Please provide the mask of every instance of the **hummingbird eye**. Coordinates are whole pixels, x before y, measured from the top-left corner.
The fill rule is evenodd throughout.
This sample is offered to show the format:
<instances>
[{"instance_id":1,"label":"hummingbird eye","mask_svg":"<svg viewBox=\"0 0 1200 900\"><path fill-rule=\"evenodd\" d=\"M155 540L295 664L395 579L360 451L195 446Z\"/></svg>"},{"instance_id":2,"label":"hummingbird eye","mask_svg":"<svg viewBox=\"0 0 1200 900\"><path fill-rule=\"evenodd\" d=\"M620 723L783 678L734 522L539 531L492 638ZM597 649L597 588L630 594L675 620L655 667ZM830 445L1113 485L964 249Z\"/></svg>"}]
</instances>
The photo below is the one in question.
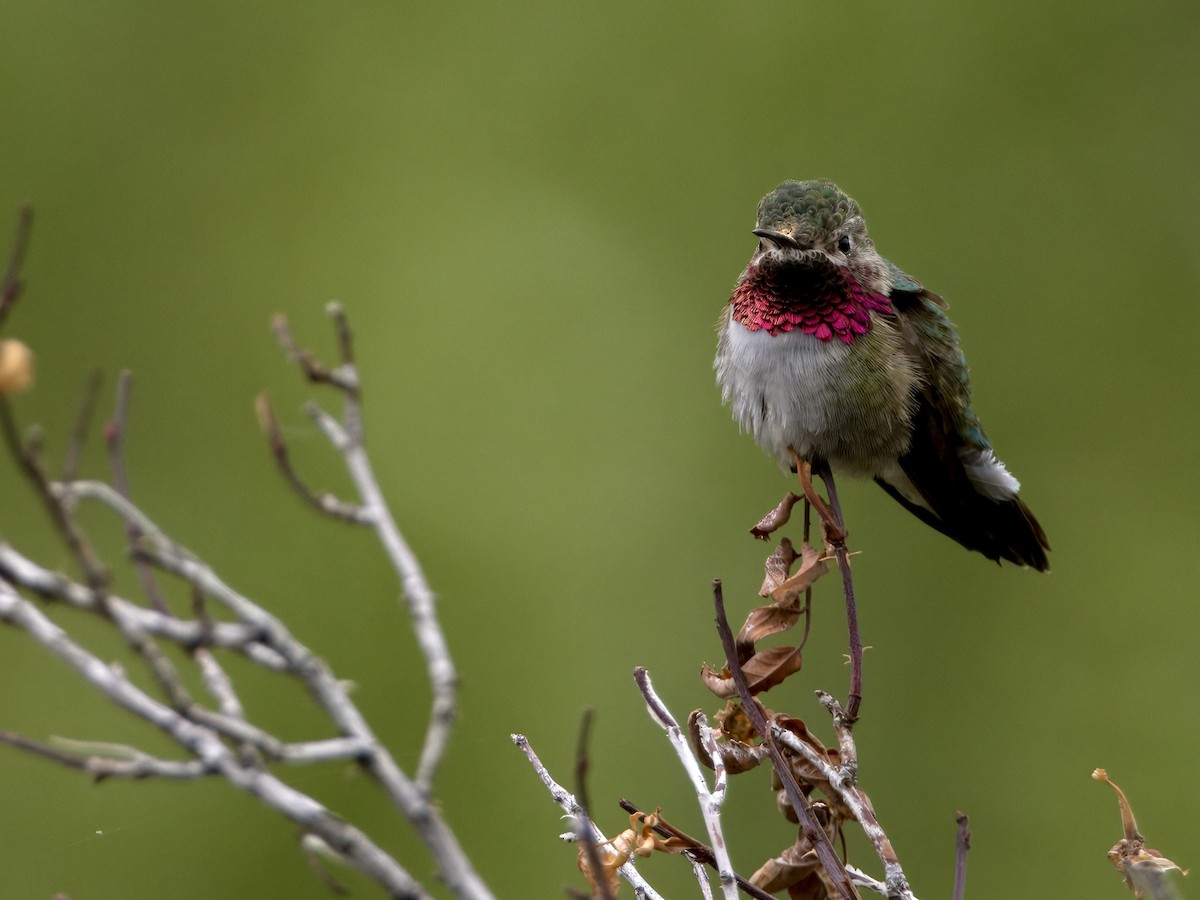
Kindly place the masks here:
<instances>
[{"instance_id":1,"label":"hummingbird eye","mask_svg":"<svg viewBox=\"0 0 1200 900\"><path fill-rule=\"evenodd\" d=\"M849 236L844 235L837 240L837 249L844 254L849 253L852 248L852 242Z\"/></svg>"}]
</instances>

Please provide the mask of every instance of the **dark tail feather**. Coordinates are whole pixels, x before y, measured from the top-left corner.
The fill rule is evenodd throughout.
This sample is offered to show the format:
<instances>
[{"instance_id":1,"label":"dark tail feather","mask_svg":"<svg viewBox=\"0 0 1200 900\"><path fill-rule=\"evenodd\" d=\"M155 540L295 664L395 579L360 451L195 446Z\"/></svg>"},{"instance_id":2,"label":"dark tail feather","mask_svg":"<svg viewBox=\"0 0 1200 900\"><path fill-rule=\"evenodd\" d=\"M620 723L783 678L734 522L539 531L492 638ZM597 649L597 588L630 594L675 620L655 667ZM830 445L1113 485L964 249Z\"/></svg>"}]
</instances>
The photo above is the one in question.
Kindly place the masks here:
<instances>
[{"instance_id":1,"label":"dark tail feather","mask_svg":"<svg viewBox=\"0 0 1200 900\"><path fill-rule=\"evenodd\" d=\"M1042 528L1028 507L1017 497L1004 501L995 501L969 489L959 492L959 502L943 517L907 499L888 483L877 478L876 482L891 496L925 523L971 550L977 551L995 561L1005 560L1040 571L1049 571L1049 564L1046 553L1050 548Z\"/></svg>"}]
</instances>

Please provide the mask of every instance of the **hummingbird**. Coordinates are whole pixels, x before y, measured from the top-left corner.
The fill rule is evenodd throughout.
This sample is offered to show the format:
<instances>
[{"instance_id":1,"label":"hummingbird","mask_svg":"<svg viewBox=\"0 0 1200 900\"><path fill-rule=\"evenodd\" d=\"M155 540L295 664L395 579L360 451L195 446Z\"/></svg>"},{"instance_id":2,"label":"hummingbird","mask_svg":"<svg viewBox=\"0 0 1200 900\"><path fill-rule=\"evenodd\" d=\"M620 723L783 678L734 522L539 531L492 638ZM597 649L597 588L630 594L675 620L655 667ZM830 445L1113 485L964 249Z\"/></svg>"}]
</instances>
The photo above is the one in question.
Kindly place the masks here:
<instances>
[{"instance_id":1,"label":"hummingbird","mask_svg":"<svg viewBox=\"0 0 1200 900\"><path fill-rule=\"evenodd\" d=\"M831 181L784 181L760 201L753 233L759 241L717 324L716 378L735 419L786 470L795 471L797 459L855 477L871 478L920 520L985 557L1047 571L1047 536L1018 494L1020 484L997 456L972 407L968 367L944 300L876 252L859 205Z\"/></svg>"}]
</instances>

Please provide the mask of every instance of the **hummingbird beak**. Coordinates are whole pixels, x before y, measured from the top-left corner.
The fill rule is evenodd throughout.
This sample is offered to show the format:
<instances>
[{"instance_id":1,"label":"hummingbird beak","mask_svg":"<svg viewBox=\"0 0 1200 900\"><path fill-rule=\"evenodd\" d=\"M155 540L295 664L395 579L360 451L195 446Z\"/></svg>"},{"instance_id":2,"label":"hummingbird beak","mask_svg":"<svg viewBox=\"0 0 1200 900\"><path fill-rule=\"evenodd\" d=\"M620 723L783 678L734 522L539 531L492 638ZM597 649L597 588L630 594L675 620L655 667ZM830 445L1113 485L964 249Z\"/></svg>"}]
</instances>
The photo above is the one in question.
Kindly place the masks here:
<instances>
[{"instance_id":1,"label":"hummingbird beak","mask_svg":"<svg viewBox=\"0 0 1200 900\"><path fill-rule=\"evenodd\" d=\"M778 231L764 228L756 228L751 232L760 238L773 244L778 248L786 248L798 250L804 249L801 244L789 235Z\"/></svg>"}]
</instances>

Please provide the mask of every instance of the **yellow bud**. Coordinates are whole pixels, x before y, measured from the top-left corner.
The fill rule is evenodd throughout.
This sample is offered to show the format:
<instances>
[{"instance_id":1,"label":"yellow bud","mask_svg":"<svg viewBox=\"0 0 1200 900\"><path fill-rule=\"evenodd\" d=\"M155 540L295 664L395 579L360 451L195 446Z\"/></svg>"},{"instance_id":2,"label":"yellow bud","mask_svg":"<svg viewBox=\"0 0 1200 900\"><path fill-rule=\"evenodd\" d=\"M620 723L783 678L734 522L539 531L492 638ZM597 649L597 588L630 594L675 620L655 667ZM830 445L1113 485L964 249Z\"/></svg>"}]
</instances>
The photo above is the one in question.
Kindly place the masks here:
<instances>
[{"instance_id":1,"label":"yellow bud","mask_svg":"<svg viewBox=\"0 0 1200 900\"><path fill-rule=\"evenodd\" d=\"M32 385L34 378L34 353L23 341L13 339L0 340L0 396L8 397L25 391Z\"/></svg>"}]
</instances>

